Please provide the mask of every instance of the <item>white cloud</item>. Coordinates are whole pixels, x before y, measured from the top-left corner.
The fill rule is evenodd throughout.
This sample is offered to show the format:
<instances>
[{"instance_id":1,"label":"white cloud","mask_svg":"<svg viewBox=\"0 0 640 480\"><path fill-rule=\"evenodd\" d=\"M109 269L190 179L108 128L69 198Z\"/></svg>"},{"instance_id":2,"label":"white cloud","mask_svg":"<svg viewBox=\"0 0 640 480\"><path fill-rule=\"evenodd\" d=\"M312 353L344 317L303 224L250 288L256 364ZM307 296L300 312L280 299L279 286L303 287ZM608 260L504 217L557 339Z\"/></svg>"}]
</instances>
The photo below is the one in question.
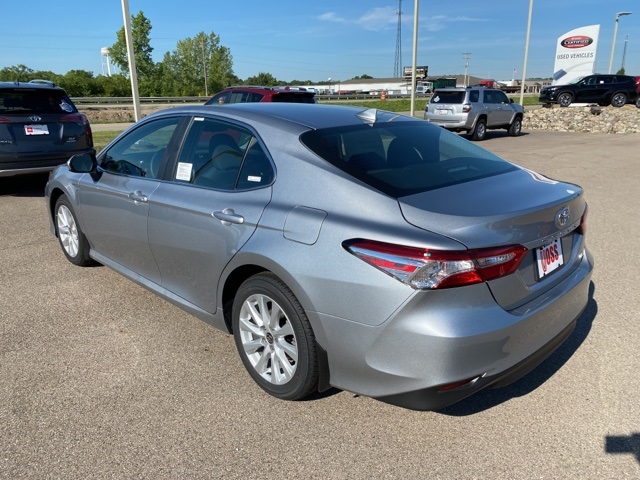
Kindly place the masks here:
<instances>
[{"instance_id":1,"label":"white cloud","mask_svg":"<svg viewBox=\"0 0 640 480\"><path fill-rule=\"evenodd\" d=\"M348 19L338 15L334 12L327 12L319 16L317 20L338 23L344 23L358 26L366 30L373 31L378 31L387 29L397 24L397 12L395 8L391 7L379 7L368 11L354 19Z\"/></svg>"},{"instance_id":2,"label":"white cloud","mask_svg":"<svg viewBox=\"0 0 640 480\"><path fill-rule=\"evenodd\" d=\"M335 12L328 12L319 16L318 19L322 21L327 21L339 23L345 23L348 21L347 20L343 18L338 16Z\"/></svg>"},{"instance_id":3,"label":"white cloud","mask_svg":"<svg viewBox=\"0 0 640 480\"><path fill-rule=\"evenodd\" d=\"M435 15L437 16L427 17L425 24L427 31L435 32L440 31L446 29L449 25L457 23L484 22L488 20L484 19L461 16L451 17L446 15Z\"/></svg>"}]
</instances>

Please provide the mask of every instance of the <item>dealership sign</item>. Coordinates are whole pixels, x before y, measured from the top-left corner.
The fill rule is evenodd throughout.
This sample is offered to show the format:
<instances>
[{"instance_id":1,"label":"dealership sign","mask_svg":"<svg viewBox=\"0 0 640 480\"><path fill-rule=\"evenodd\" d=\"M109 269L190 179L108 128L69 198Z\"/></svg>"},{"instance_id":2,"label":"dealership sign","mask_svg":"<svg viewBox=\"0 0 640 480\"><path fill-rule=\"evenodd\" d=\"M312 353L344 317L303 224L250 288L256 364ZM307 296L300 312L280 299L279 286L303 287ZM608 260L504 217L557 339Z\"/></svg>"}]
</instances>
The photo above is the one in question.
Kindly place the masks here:
<instances>
[{"instance_id":1,"label":"dealership sign","mask_svg":"<svg viewBox=\"0 0 640 480\"><path fill-rule=\"evenodd\" d=\"M559 37L557 43L556 55L554 67L553 84L567 84L578 78L594 73L597 48L600 26L594 25L575 29Z\"/></svg>"}]
</instances>

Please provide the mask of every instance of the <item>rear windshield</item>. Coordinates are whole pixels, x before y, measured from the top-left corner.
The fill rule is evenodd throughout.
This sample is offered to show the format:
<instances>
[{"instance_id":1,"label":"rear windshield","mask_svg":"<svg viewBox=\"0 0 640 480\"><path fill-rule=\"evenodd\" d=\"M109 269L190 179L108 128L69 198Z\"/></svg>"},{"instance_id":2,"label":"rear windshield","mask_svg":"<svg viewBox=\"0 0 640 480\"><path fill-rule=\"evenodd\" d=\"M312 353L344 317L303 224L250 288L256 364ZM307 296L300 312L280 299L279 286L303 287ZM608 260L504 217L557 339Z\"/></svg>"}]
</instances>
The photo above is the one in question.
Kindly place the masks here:
<instances>
[{"instance_id":1,"label":"rear windshield","mask_svg":"<svg viewBox=\"0 0 640 480\"><path fill-rule=\"evenodd\" d=\"M431 98L430 103L456 104L460 104L464 101L465 91L436 91Z\"/></svg>"},{"instance_id":2,"label":"rear windshield","mask_svg":"<svg viewBox=\"0 0 640 480\"><path fill-rule=\"evenodd\" d=\"M328 162L379 191L396 198L514 171L517 167L457 135L425 122L387 122L309 131L301 136L301 140L308 148Z\"/></svg>"},{"instance_id":3,"label":"rear windshield","mask_svg":"<svg viewBox=\"0 0 640 480\"><path fill-rule=\"evenodd\" d=\"M52 114L75 113L77 110L71 101L63 91L59 90L27 89L4 89L0 91L0 113L9 114L13 113L18 114Z\"/></svg>"},{"instance_id":4,"label":"rear windshield","mask_svg":"<svg viewBox=\"0 0 640 480\"><path fill-rule=\"evenodd\" d=\"M280 93L273 95L272 100L274 102L301 103L316 103L315 97L315 93Z\"/></svg>"}]
</instances>

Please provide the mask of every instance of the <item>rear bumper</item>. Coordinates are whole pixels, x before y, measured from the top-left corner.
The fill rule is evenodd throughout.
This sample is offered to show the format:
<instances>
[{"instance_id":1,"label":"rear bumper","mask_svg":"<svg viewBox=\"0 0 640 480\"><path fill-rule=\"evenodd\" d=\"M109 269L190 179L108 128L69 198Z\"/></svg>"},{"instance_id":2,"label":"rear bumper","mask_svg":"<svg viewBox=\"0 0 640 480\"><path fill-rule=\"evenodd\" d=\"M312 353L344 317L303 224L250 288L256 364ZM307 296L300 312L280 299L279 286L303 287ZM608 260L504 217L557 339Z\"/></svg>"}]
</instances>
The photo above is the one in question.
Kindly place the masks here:
<instances>
[{"instance_id":1,"label":"rear bumper","mask_svg":"<svg viewBox=\"0 0 640 480\"><path fill-rule=\"evenodd\" d=\"M49 172L58 166L66 162L74 155L81 153L85 153L95 151L92 149L85 149L52 154L52 153L35 155L31 154L27 155L6 155L0 154L0 177L11 177L15 175L24 175L32 173L36 173Z\"/></svg>"},{"instance_id":2,"label":"rear bumper","mask_svg":"<svg viewBox=\"0 0 640 480\"><path fill-rule=\"evenodd\" d=\"M585 250L576 269L561 283L545 294L545 304L525 305L512 312L505 311L496 304L487 286L482 284L456 289L431 292L417 292L397 311L396 315L380 326L372 327L316 314L321 325L317 339L323 347L327 346L331 385L397 405L417 410L432 410L446 407L488 386L501 386L516 380L537 366L569 336L589 299L589 287L593 264L590 254ZM466 379L475 379L467 384L445 390L441 388Z\"/></svg>"},{"instance_id":3,"label":"rear bumper","mask_svg":"<svg viewBox=\"0 0 640 480\"><path fill-rule=\"evenodd\" d=\"M460 131L468 131L473 128L473 124L469 125L467 118L461 118L458 116L452 116L445 120L441 117L425 113L424 118L427 121L435 125L445 128L449 130Z\"/></svg>"}]
</instances>

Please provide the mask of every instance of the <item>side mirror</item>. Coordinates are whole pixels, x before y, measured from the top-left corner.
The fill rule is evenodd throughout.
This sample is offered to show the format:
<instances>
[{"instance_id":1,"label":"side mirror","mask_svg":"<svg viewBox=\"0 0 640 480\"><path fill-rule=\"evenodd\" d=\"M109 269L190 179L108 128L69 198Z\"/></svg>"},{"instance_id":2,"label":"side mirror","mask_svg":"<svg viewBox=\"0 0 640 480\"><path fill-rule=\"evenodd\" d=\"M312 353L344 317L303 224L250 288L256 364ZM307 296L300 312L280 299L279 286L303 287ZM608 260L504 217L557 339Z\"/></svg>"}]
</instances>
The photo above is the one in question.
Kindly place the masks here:
<instances>
[{"instance_id":1,"label":"side mirror","mask_svg":"<svg viewBox=\"0 0 640 480\"><path fill-rule=\"evenodd\" d=\"M514 99L512 98L510 98L509 101L509 103L513 104L514 103Z\"/></svg>"},{"instance_id":2,"label":"side mirror","mask_svg":"<svg viewBox=\"0 0 640 480\"><path fill-rule=\"evenodd\" d=\"M74 173L94 173L97 169L97 162L96 158L95 153L84 153L75 155L70 158L67 163L69 170Z\"/></svg>"}]
</instances>

